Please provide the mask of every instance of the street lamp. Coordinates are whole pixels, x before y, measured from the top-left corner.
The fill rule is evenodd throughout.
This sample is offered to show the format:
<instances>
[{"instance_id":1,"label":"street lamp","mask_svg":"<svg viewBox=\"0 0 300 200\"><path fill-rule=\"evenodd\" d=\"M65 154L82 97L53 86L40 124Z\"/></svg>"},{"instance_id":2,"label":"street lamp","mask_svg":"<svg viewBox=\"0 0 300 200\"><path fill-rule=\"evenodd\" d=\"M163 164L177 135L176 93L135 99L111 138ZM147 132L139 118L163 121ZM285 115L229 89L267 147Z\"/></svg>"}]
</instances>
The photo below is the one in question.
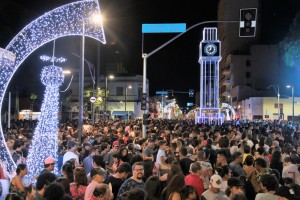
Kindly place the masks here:
<instances>
[{"instance_id":1,"label":"street lamp","mask_svg":"<svg viewBox=\"0 0 300 200\"><path fill-rule=\"evenodd\" d=\"M125 86L125 112L127 111L127 107L126 109L127 103L127 96L128 88L131 89L132 87L130 84L129 86ZM128 113L128 119L129 117L129 111Z\"/></svg>"},{"instance_id":2,"label":"street lamp","mask_svg":"<svg viewBox=\"0 0 300 200\"><path fill-rule=\"evenodd\" d=\"M285 87L290 88L292 89L292 121L294 124L294 86L292 85L288 85Z\"/></svg>"},{"instance_id":3,"label":"street lamp","mask_svg":"<svg viewBox=\"0 0 300 200\"><path fill-rule=\"evenodd\" d=\"M277 90L273 84L267 87L268 90L270 87L274 87L273 88L277 95L277 100L278 114L278 120L280 120L280 96L279 89L279 85L277 85Z\"/></svg>"},{"instance_id":4,"label":"street lamp","mask_svg":"<svg viewBox=\"0 0 300 200\"><path fill-rule=\"evenodd\" d=\"M104 111L106 114L107 106L107 92L108 82L108 78L111 79L115 78L114 77L113 75L108 75L110 76L106 76L105 79L105 111Z\"/></svg>"}]
</instances>

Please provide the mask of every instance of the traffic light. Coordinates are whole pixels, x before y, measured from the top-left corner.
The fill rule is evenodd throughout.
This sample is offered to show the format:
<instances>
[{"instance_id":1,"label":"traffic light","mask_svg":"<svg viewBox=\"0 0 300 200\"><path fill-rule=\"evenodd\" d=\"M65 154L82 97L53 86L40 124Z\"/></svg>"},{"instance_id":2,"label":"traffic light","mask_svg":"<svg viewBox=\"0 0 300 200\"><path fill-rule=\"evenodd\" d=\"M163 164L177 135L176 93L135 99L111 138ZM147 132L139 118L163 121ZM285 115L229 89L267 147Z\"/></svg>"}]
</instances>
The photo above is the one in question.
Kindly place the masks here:
<instances>
[{"instance_id":1,"label":"traffic light","mask_svg":"<svg viewBox=\"0 0 300 200\"><path fill-rule=\"evenodd\" d=\"M193 89L189 89L189 97L194 97L194 90Z\"/></svg>"},{"instance_id":2,"label":"traffic light","mask_svg":"<svg viewBox=\"0 0 300 200\"><path fill-rule=\"evenodd\" d=\"M146 93L142 93L141 98L142 98L141 101L141 110L146 110L147 108L147 94Z\"/></svg>"},{"instance_id":3,"label":"traffic light","mask_svg":"<svg viewBox=\"0 0 300 200\"><path fill-rule=\"evenodd\" d=\"M246 8L244 9L240 9L240 18L239 35L241 37L255 37L256 27L257 9L258 8Z\"/></svg>"}]
</instances>

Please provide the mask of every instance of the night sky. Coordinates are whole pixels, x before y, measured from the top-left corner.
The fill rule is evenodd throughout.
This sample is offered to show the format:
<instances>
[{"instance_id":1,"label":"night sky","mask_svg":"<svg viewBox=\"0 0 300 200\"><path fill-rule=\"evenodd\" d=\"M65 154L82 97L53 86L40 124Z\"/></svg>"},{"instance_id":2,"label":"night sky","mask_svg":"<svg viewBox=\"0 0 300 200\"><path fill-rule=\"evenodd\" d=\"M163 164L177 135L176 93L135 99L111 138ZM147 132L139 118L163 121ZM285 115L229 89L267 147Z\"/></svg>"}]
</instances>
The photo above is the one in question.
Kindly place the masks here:
<instances>
[{"instance_id":1,"label":"night sky","mask_svg":"<svg viewBox=\"0 0 300 200\"><path fill-rule=\"evenodd\" d=\"M106 71L101 68L105 62L111 56L109 53L112 47L112 43L116 43L113 48L120 52L125 67L130 74L142 74L142 33L141 28L143 23L186 23L188 27L200 22L210 20L217 20L217 10L218 0L197 1L151 0L100 0L101 11L105 18L104 25L104 29L107 41L106 45L101 44L101 57L100 74ZM162 90L188 91L190 89L199 90L199 66L198 62L199 54L199 44L202 39L202 27L198 27L186 33L169 45L151 56L148 60L147 67L148 78L150 82L150 95L154 95L155 91ZM1 0L0 5L0 46L4 49L9 42L24 26L44 13L57 7L74 1L66 0ZM263 29L262 40L266 43L276 43L285 35L298 7L297 0L288 0L284 1L274 0L263 0L263 10L265 18L261 20L265 25ZM27 90L34 90L42 96L44 87L40 81L40 73L43 66L48 65L39 60L39 56L42 54L52 55L53 42L40 48L28 58L20 67L10 84L13 90L18 84L20 88L31 88ZM73 60L77 61L71 53L80 54L80 37L69 37L56 40L56 57L65 56L69 61ZM144 53L149 53L176 35L177 34L144 34ZM87 39L86 54L86 59L96 63L96 50L97 42L91 39ZM187 102L194 102L194 98L189 98L187 94L174 94L174 96L179 102L180 106L185 106ZM69 66L72 62L65 64Z\"/></svg>"}]
</instances>

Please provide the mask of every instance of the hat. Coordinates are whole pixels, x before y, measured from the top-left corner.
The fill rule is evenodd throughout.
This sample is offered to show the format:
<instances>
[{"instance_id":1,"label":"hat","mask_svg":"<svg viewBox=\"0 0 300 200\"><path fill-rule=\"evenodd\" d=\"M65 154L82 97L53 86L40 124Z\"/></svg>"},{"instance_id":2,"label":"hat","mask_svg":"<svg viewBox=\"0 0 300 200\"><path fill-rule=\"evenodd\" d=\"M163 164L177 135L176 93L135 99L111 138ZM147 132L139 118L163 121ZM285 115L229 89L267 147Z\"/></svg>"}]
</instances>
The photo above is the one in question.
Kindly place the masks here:
<instances>
[{"instance_id":1,"label":"hat","mask_svg":"<svg viewBox=\"0 0 300 200\"><path fill-rule=\"evenodd\" d=\"M282 197L284 197L288 199L295 199L294 190L287 186L283 185L284 186L281 186L275 190L275 195Z\"/></svg>"},{"instance_id":2,"label":"hat","mask_svg":"<svg viewBox=\"0 0 300 200\"><path fill-rule=\"evenodd\" d=\"M113 146L119 146L120 144L118 140L117 140L113 142Z\"/></svg>"},{"instance_id":3,"label":"hat","mask_svg":"<svg viewBox=\"0 0 300 200\"><path fill-rule=\"evenodd\" d=\"M44 160L44 164L54 164L55 163L55 159L52 157L50 156L48 157Z\"/></svg>"},{"instance_id":4,"label":"hat","mask_svg":"<svg viewBox=\"0 0 300 200\"><path fill-rule=\"evenodd\" d=\"M215 188L220 188L218 189L222 188L222 177L216 174L215 174L211 177L210 182L211 184L212 182L212 186Z\"/></svg>"},{"instance_id":5,"label":"hat","mask_svg":"<svg viewBox=\"0 0 300 200\"><path fill-rule=\"evenodd\" d=\"M68 149L70 149L74 147L74 146L78 144L76 142L71 140L71 141L68 142Z\"/></svg>"},{"instance_id":6,"label":"hat","mask_svg":"<svg viewBox=\"0 0 300 200\"><path fill-rule=\"evenodd\" d=\"M106 171L102 168L93 168L90 173L91 178L92 178L96 175L99 174L101 176L105 177Z\"/></svg>"},{"instance_id":7,"label":"hat","mask_svg":"<svg viewBox=\"0 0 300 200\"><path fill-rule=\"evenodd\" d=\"M236 177L232 177L228 179L227 184L227 185L231 187L236 186L244 186L244 183L238 178Z\"/></svg>"}]
</instances>

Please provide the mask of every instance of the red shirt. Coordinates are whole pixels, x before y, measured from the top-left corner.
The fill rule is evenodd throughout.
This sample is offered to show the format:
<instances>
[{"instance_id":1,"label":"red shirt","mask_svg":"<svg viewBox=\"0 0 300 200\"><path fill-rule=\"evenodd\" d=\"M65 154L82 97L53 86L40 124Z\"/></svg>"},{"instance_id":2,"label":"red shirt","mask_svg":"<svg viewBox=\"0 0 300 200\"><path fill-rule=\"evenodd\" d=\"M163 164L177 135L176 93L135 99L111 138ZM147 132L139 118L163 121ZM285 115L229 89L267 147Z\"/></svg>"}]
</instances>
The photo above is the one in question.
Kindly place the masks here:
<instances>
[{"instance_id":1,"label":"red shirt","mask_svg":"<svg viewBox=\"0 0 300 200\"><path fill-rule=\"evenodd\" d=\"M194 187L196 191L198 196L200 197L204 191L204 185L201 179L198 175L194 174L190 173L192 174L187 175L185 178L185 183L186 185L190 185Z\"/></svg>"}]
</instances>

